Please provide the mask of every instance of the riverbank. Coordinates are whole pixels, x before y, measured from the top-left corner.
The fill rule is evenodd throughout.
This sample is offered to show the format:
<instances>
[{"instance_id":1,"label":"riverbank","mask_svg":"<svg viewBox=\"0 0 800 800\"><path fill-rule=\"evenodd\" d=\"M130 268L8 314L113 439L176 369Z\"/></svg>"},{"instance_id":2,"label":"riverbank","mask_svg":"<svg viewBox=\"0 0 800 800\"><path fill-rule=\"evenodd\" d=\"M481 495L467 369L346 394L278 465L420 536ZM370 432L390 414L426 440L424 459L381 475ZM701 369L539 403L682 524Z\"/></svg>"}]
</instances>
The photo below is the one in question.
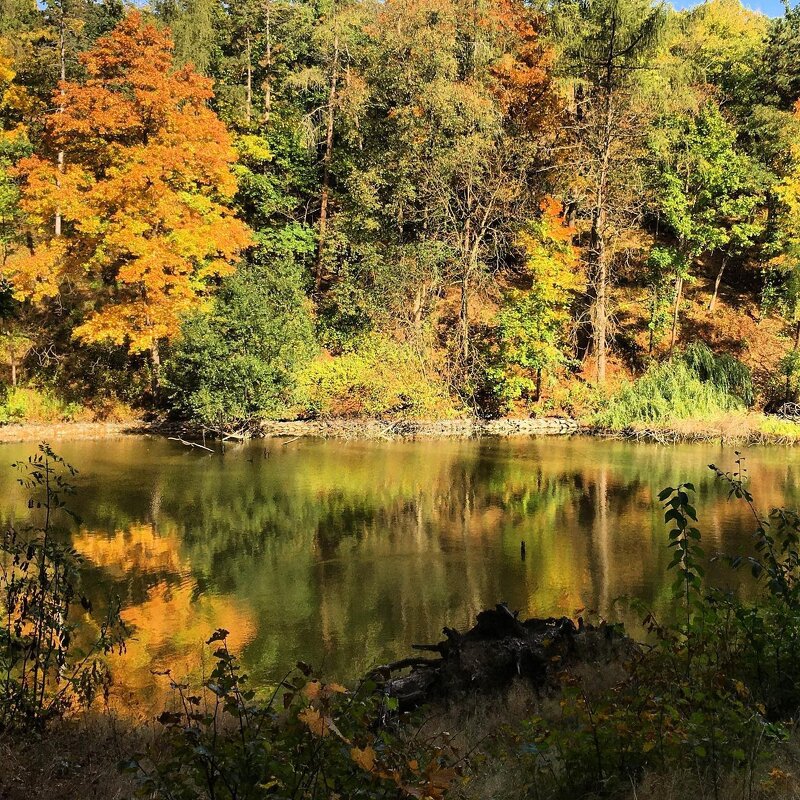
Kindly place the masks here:
<instances>
[{"instance_id":1,"label":"riverbank","mask_svg":"<svg viewBox=\"0 0 800 800\"><path fill-rule=\"evenodd\" d=\"M792 724L767 723L759 699L738 683L738 672L729 664L713 673L715 698L706 697L709 686L692 687L692 681L707 678L700 665L689 678L673 668L686 668L678 641L675 654L637 646L612 625L577 626L565 618L521 622L507 611L503 622L496 611L485 611L469 632L446 629L447 641L434 646L441 659L408 658L397 667L414 667L407 677L387 682L385 691L404 705L404 691L422 686L430 698L413 713L398 713L382 705L379 692L326 683L310 674L305 663L289 684L285 711L261 729L262 700L247 701L242 727L234 727L238 696L217 723L199 713L190 723L175 704L156 719L105 710L77 713L53 722L41 733L0 733L0 798L7 800L129 800L135 796L165 800L182 795L204 799L263 796L246 791L300 777L296 797L307 800L318 797L312 770L330 769L338 784L358 796L451 800L605 798L616 800L680 800L689 794L704 798L741 797L750 800L787 800L800 797L800 738ZM214 764L226 792L206 782L207 765ZM382 681L393 667L379 667L370 679ZM723 719L714 700L733 706ZM671 696L649 702L652 688ZM208 700L208 689L198 688L200 706ZM279 759L260 761L264 751Z\"/></svg>"},{"instance_id":2,"label":"riverbank","mask_svg":"<svg viewBox=\"0 0 800 800\"><path fill-rule=\"evenodd\" d=\"M69 422L47 423L13 423L0 426L0 443L52 441L61 440L95 440L117 438L124 436L140 435L151 431L148 424L140 420L135 419L123 422Z\"/></svg>"},{"instance_id":3,"label":"riverbank","mask_svg":"<svg viewBox=\"0 0 800 800\"><path fill-rule=\"evenodd\" d=\"M368 418L343 419L337 418L259 422L248 433L232 432L224 435L192 424L161 420L147 421L137 418L112 422L87 422L69 421L52 423L20 422L0 426L0 443L69 440L97 440L144 435L166 436L191 441L220 439L239 440L246 438L281 439L315 438L345 440L413 439L464 439L490 437L558 436L582 435L669 444L716 441L728 444L757 445L788 445L800 443L800 422L758 413L732 413L714 419L674 420L667 424L634 426L619 430L596 427L585 420L557 417L481 419L467 418L440 420L384 420Z\"/></svg>"},{"instance_id":4,"label":"riverbank","mask_svg":"<svg viewBox=\"0 0 800 800\"><path fill-rule=\"evenodd\" d=\"M668 423L650 426L644 425L631 426L620 430L612 430L596 427L584 427L583 432L596 436L666 444L701 442L717 442L734 445L792 445L800 443L800 421L750 412L752 413L731 413L711 419L697 419L674 420Z\"/></svg>"},{"instance_id":5,"label":"riverbank","mask_svg":"<svg viewBox=\"0 0 800 800\"><path fill-rule=\"evenodd\" d=\"M450 420L409 420L387 421L375 419L331 419L284 421L264 421L247 434L253 438L271 438L386 439L405 438L410 439L473 438L481 436L500 436L565 435L579 433L583 428L577 421L566 418L542 418L481 420L465 418ZM183 438L189 440L224 438L223 434L192 425L172 422L134 419L124 422L103 423L99 422L16 423L0 426L0 443L67 439L76 440L93 440L147 434ZM242 433L231 432L227 438L235 440L245 438Z\"/></svg>"},{"instance_id":6,"label":"riverbank","mask_svg":"<svg viewBox=\"0 0 800 800\"><path fill-rule=\"evenodd\" d=\"M469 418L438 420L321 419L309 420L263 421L246 434L251 438L284 439L314 438L348 440L410 439L415 440L480 438L484 436L505 437L584 435L667 444L717 441L729 444L756 445L790 445L800 443L800 422L756 413L731 414L713 420L675 420L663 425L629 427L621 430L612 430L593 426L585 421L563 417L479 419ZM143 435L175 437L186 441L224 438L221 434L198 426L160 420L150 421L134 418L126 421L100 422L15 423L0 426L0 443L69 440L97 440ZM242 432L227 433L228 441L246 438Z\"/></svg>"},{"instance_id":7,"label":"riverbank","mask_svg":"<svg viewBox=\"0 0 800 800\"><path fill-rule=\"evenodd\" d=\"M260 425L258 435L265 437L298 437L311 436L325 438L418 438L425 439L448 438L470 438L486 436L566 435L581 432L581 424L576 420L560 417L547 418L533 418L482 420L471 418L447 420L399 420L390 422L372 419L342 420L338 419L274 422L265 422Z\"/></svg>"}]
</instances>

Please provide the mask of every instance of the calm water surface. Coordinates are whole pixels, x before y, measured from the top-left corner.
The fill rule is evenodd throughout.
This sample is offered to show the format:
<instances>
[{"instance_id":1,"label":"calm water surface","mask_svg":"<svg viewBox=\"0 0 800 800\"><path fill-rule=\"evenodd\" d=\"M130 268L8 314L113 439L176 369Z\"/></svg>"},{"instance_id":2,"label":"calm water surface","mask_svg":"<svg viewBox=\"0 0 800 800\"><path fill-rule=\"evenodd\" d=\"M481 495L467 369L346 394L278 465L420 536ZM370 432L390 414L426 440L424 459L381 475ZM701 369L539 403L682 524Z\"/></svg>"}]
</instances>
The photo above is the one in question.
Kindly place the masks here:
<instances>
[{"instance_id":1,"label":"calm water surface","mask_svg":"<svg viewBox=\"0 0 800 800\"><path fill-rule=\"evenodd\" d=\"M318 665L329 677L348 678L407 653L411 642L436 641L443 625L467 627L481 608L504 600L527 615L569 615L582 608L609 613L616 597L632 594L662 608L670 595L664 571L669 559L656 494L665 486L684 480L695 482L706 549L710 552L740 552L748 546L753 520L716 482L707 464L733 465L733 449L703 445L669 447L575 438L408 442L348 442L305 440L246 444L211 456L158 438L128 438L98 442L59 442L55 448L80 470L78 495L73 504L83 520L72 541L89 564L88 585L98 608L110 594L121 596L135 633L127 652L115 665L118 695L155 703L162 689L150 671L170 668L178 676L202 673L202 642L217 626L225 627L255 681L269 684L300 658ZM774 447L747 450L747 467L760 506L800 506L800 450ZM28 513L12 469L0 469L0 514L6 521ZM32 453L34 444L0 445L1 465ZM737 579L719 569L713 578L738 590ZM519 557L522 540L527 544L527 559Z\"/></svg>"}]
</instances>

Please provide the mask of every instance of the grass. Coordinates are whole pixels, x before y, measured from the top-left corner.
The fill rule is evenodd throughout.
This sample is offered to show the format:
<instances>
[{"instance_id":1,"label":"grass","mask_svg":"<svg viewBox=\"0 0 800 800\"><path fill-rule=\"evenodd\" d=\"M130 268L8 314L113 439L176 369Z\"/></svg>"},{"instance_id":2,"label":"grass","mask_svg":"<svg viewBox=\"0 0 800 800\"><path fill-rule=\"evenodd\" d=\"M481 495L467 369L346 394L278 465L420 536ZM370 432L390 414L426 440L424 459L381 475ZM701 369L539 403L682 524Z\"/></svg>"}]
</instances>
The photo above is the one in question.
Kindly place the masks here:
<instances>
[{"instance_id":1,"label":"grass","mask_svg":"<svg viewBox=\"0 0 800 800\"><path fill-rule=\"evenodd\" d=\"M677 420L713 420L728 412L743 411L745 406L741 399L730 394L710 381L703 381L683 360L673 360L653 366L639 379L625 385L607 401L606 406L596 415L595 424L613 431L618 431L638 425L661 425Z\"/></svg>"},{"instance_id":2,"label":"grass","mask_svg":"<svg viewBox=\"0 0 800 800\"><path fill-rule=\"evenodd\" d=\"M31 387L12 387L7 389L5 396L0 403L0 426L17 423L46 424L104 422L119 422L128 421L135 418L135 412L127 405L118 401L109 401L91 405L63 399L50 390Z\"/></svg>"},{"instance_id":3,"label":"grass","mask_svg":"<svg viewBox=\"0 0 800 800\"><path fill-rule=\"evenodd\" d=\"M153 740L157 733L152 725L133 725L106 712L85 714L57 722L41 737L32 736L24 740L6 735L0 736L0 796L6 800L120 800L134 796L133 780L116 767L120 761Z\"/></svg>"}]
</instances>

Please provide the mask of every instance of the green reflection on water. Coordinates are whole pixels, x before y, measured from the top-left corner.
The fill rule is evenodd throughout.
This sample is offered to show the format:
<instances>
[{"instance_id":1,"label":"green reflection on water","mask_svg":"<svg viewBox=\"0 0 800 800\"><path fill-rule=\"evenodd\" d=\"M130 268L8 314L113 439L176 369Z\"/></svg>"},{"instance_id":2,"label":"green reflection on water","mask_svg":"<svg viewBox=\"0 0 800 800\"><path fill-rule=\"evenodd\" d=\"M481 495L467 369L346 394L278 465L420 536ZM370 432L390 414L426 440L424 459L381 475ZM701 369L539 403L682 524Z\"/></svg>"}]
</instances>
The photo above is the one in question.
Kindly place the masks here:
<instances>
[{"instance_id":1,"label":"green reflection on water","mask_svg":"<svg viewBox=\"0 0 800 800\"><path fill-rule=\"evenodd\" d=\"M685 479L695 483L707 552L738 552L747 546L753 520L715 482L707 463L732 464L732 449L703 445L665 447L581 438L406 442L347 442L307 440L247 444L210 457L159 438L128 438L108 441L56 443L56 449L81 470L76 508L84 522L72 539L89 564L88 581L99 606L110 591L121 595L137 636L115 670L122 691L155 698L151 669L172 668L177 675L199 671L199 645L218 624L229 628L250 672L261 684L276 679L299 658L314 662L332 677L348 678L407 653L410 643L436 640L443 625L466 627L480 609L503 599L527 615L571 614L580 607L608 613L616 596L634 595L662 608L668 599L664 529L655 496L662 487ZM800 450L755 448L747 453L748 467L760 505L798 505ZM11 469L0 471L5 519L26 510ZM35 450L27 444L1 447L8 463ZM736 588L736 578L718 571L715 578ZM527 544L527 560L520 559L520 541Z\"/></svg>"}]
</instances>

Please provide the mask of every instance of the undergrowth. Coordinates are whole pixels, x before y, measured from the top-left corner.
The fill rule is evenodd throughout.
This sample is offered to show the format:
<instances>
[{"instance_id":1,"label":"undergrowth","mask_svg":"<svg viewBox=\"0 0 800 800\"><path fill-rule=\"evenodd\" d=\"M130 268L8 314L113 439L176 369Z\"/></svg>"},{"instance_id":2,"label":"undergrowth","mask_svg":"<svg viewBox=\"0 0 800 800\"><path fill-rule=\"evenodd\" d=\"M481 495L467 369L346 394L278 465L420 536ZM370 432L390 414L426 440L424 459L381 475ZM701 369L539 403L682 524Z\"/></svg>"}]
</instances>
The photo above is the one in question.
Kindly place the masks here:
<instances>
[{"instance_id":1,"label":"undergrowth","mask_svg":"<svg viewBox=\"0 0 800 800\"><path fill-rule=\"evenodd\" d=\"M620 430L639 425L657 425L684 419L712 419L729 412L743 410L753 402L753 388L749 369L730 355L715 355L703 344L694 344L682 353L667 361L652 366L636 381L626 384L610 398L594 419L595 425L612 430Z\"/></svg>"},{"instance_id":2,"label":"undergrowth","mask_svg":"<svg viewBox=\"0 0 800 800\"><path fill-rule=\"evenodd\" d=\"M427 368L421 356L409 345L379 336L365 338L356 349L347 351L334 357L326 356L318 358L302 370L298 378L298 393L302 407L306 414L325 417L394 416L417 418L445 418L454 416L454 407L446 384Z\"/></svg>"},{"instance_id":3,"label":"undergrowth","mask_svg":"<svg viewBox=\"0 0 800 800\"><path fill-rule=\"evenodd\" d=\"M89 421L92 417L92 413L80 403L64 401L50 391L24 387L14 387L7 390L0 402L0 425L15 422L50 423L81 421Z\"/></svg>"}]
</instances>

